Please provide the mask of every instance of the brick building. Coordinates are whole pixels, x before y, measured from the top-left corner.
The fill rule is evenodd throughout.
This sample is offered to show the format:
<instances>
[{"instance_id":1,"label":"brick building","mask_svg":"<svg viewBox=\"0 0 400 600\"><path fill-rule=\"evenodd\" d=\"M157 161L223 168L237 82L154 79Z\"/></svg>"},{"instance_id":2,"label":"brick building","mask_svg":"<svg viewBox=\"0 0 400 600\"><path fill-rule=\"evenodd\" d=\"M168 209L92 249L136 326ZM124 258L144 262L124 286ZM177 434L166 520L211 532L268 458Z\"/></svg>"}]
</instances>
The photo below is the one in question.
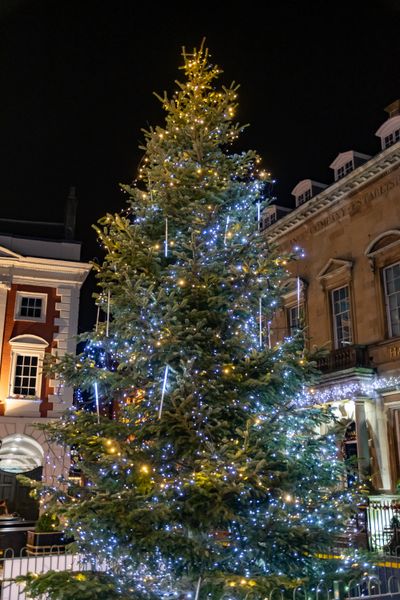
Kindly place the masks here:
<instances>
[{"instance_id":1,"label":"brick building","mask_svg":"<svg viewBox=\"0 0 400 600\"><path fill-rule=\"evenodd\" d=\"M31 516L32 506L27 497L27 490L20 487L14 475L23 472L50 482L55 480L65 470L68 460L63 451L47 441L44 433L35 428L35 423L56 418L72 404L72 389L61 387L56 379L47 379L41 370L45 353L61 355L67 352L75 352L80 289L90 269L90 265L80 262L80 243L67 239L61 240L43 239L5 233L0 235L0 483L0 500L7 500L8 511L15 511L24 516ZM13 222L13 229L22 222Z\"/></svg>"}]
</instances>

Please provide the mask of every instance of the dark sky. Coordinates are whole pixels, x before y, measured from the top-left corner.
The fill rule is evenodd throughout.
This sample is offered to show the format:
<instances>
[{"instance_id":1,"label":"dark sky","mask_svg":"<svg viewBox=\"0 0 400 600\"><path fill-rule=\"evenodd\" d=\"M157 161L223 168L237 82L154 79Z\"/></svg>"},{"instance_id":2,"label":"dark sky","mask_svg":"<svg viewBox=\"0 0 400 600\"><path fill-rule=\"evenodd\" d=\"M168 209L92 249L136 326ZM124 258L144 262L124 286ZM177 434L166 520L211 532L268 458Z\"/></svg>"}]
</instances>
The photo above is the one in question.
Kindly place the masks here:
<instances>
[{"instance_id":1,"label":"dark sky","mask_svg":"<svg viewBox=\"0 0 400 600\"><path fill-rule=\"evenodd\" d=\"M333 180L329 165L339 152L352 149L372 155L379 151L379 142L374 133L386 116L382 108L400 96L400 0L316 2L285 1L241 3L240 11L227 2L164 2L160 9L150 0L78 0L0 0L0 131L1 217L62 220L64 200L70 185L76 185L79 199L78 236L84 241L83 258L88 260L98 253L90 225L106 212L124 207L125 198L118 188L119 182L129 182L135 177L140 156L141 128L162 122L163 113L152 91L173 90L181 59L181 47L193 48L205 36L214 61L224 69L223 82L240 82L239 121L251 124L241 141L242 148L255 148L278 181L276 192L280 203L287 205L291 200L290 191L299 180L307 177L328 183Z\"/></svg>"}]
</instances>

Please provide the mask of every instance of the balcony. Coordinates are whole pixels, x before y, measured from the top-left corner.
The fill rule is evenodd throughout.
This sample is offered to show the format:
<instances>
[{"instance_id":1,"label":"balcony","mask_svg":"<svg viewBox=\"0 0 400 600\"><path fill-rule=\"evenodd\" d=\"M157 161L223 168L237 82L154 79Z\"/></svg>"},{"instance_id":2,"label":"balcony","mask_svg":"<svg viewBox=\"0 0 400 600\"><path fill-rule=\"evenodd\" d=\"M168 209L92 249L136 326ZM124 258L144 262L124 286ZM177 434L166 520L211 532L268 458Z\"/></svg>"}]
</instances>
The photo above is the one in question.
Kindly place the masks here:
<instances>
[{"instance_id":1,"label":"balcony","mask_svg":"<svg viewBox=\"0 0 400 600\"><path fill-rule=\"evenodd\" d=\"M367 346L357 345L353 345L337 349L322 357L317 360L317 368L323 373L332 373L338 371L354 368L372 368Z\"/></svg>"}]
</instances>

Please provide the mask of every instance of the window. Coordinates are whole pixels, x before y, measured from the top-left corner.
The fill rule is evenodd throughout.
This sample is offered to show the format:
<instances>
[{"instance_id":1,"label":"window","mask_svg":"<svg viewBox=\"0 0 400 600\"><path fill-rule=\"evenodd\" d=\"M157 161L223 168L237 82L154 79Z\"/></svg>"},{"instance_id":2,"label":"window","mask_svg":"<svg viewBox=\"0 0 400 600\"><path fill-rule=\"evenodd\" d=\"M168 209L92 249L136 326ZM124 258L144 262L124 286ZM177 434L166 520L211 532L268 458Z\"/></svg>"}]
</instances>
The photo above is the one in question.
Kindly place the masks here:
<instances>
[{"instance_id":1,"label":"window","mask_svg":"<svg viewBox=\"0 0 400 600\"><path fill-rule=\"evenodd\" d=\"M294 306L287 309L288 325L289 335L292 336L296 334L302 327L304 311L302 303L300 306Z\"/></svg>"},{"instance_id":2,"label":"window","mask_svg":"<svg viewBox=\"0 0 400 600\"><path fill-rule=\"evenodd\" d=\"M13 389L13 394L25 396L37 396L38 367L38 356L22 355L16 355L16 362Z\"/></svg>"},{"instance_id":3,"label":"window","mask_svg":"<svg viewBox=\"0 0 400 600\"><path fill-rule=\"evenodd\" d=\"M32 335L20 335L10 340L11 350L11 370L9 384L9 397L17 399L31 397L39 399L41 395L42 367L42 363L44 358L45 348L48 346L48 342L42 338Z\"/></svg>"},{"instance_id":4,"label":"window","mask_svg":"<svg viewBox=\"0 0 400 600\"><path fill-rule=\"evenodd\" d=\"M309 189L304 192L297 197L297 206L299 206L307 201L311 198L311 189Z\"/></svg>"},{"instance_id":5,"label":"window","mask_svg":"<svg viewBox=\"0 0 400 600\"><path fill-rule=\"evenodd\" d=\"M16 301L15 319L20 320L37 321L44 322L46 319L46 314L47 294L37 294L25 292L17 292Z\"/></svg>"},{"instance_id":6,"label":"window","mask_svg":"<svg viewBox=\"0 0 400 600\"><path fill-rule=\"evenodd\" d=\"M268 227L277 221L277 213L275 212L265 215L262 221L262 229L264 229Z\"/></svg>"},{"instance_id":7,"label":"window","mask_svg":"<svg viewBox=\"0 0 400 600\"><path fill-rule=\"evenodd\" d=\"M347 285L339 288L332 290L331 295L332 306L333 326L335 348L337 349L342 347L347 344L352 344L351 312L350 305L349 288Z\"/></svg>"},{"instance_id":8,"label":"window","mask_svg":"<svg viewBox=\"0 0 400 600\"><path fill-rule=\"evenodd\" d=\"M352 171L354 167L353 166L353 160L347 162L343 165L337 169L336 175L336 179L338 179L342 178Z\"/></svg>"},{"instance_id":9,"label":"window","mask_svg":"<svg viewBox=\"0 0 400 600\"><path fill-rule=\"evenodd\" d=\"M391 337L400 336L400 263L397 263L388 267L383 270L384 278L384 284L385 296L389 335Z\"/></svg>"},{"instance_id":10,"label":"window","mask_svg":"<svg viewBox=\"0 0 400 600\"><path fill-rule=\"evenodd\" d=\"M395 143L400 140L400 129L398 129L388 134L390 135L385 136L384 139L383 148L387 148Z\"/></svg>"}]
</instances>

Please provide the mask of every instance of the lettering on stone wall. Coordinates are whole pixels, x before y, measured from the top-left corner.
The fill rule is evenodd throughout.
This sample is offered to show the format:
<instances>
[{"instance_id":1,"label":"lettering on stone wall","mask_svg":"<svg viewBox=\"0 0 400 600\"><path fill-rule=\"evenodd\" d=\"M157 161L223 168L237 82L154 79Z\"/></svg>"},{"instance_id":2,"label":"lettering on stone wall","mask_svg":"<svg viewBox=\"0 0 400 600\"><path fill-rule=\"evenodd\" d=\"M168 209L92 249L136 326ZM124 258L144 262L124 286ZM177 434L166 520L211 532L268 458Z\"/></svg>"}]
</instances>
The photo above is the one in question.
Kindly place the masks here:
<instances>
[{"instance_id":1,"label":"lettering on stone wall","mask_svg":"<svg viewBox=\"0 0 400 600\"><path fill-rule=\"evenodd\" d=\"M331 224L340 220L345 216L347 212L345 208L343 208L329 215L324 218L318 221L310 227L310 233L315 233L325 228Z\"/></svg>"},{"instance_id":2,"label":"lettering on stone wall","mask_svg":"<svg viewBox=\"0 0 400 600\"><path fill-rule=\"evenodd\" d=\"M378 185L366 192L360 197L352 202L350 205L330 214L314 223L310 228L310 234L316 233L324 229L333 223L339 221L346 216L352 216L358 212L364 207L368 207L373 200L387 193L392 189L400 185L400 173L397 176L379 185Z\"/></svg>"}]
</instances>

